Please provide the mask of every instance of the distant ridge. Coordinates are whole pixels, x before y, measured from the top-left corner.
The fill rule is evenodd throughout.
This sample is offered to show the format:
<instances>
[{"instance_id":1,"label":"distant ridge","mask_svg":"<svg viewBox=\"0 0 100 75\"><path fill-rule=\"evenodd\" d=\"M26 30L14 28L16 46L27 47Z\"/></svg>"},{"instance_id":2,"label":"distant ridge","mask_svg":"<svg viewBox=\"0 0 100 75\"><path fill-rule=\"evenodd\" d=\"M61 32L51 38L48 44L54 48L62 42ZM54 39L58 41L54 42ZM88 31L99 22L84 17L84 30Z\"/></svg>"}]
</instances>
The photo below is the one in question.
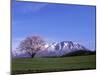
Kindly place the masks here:
<instances>
[{"instance_id":1,"label":"distant ridge","mask_svg":"<svg viewBox=\"0 0 100 75\"><path fill-rule=\"evenodd\" d=\"M92 54L93 52L82 45L78 43L75 43L71 41L62 41L60 42L46 43L43 49L38 52L35 56L36 57L63 57L68 56L81 55ZM30 56L26 53L21 53L19 54L15 53L17 54L13 57L28 57Z\"/></svg>"}]
</instances>

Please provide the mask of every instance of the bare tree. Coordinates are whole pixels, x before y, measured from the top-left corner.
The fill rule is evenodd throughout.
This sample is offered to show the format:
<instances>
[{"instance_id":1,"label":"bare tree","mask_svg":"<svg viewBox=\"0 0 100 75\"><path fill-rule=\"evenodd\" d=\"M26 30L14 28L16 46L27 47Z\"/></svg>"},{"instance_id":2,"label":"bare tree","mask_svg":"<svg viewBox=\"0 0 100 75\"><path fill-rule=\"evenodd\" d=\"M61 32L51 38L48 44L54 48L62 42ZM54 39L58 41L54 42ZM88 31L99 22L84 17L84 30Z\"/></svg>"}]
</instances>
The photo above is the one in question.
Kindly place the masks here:
<instances>
[{"instance_id":1,"label":"bare tree","mask_svg":"<svg viewBox=\"0 0 100 75\"><path fill-rule=\"evenodd\" d=\"M39 36L29 36L31 37L27 37L25 40L21 41L21 42L18 48L19 50L27 52L31 57L32 59L34 57L36 53L42 49L45 44L44 40Z\"/></svg>"}]
</instances>

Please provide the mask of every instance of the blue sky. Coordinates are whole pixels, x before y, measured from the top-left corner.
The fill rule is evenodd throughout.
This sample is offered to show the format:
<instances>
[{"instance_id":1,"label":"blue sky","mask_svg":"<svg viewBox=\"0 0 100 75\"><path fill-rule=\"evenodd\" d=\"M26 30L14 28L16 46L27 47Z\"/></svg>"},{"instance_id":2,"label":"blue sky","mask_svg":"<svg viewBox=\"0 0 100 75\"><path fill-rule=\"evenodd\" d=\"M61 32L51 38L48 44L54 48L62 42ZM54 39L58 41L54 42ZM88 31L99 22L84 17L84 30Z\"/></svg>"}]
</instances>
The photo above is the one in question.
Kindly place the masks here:
<instances>
[{"instance_id":1,"label":"blue sky","mask_svg":"<svg viewBox=\"0 0 100 75\"><path fill-rule=\"evenodd\" d=\"M12 5L12 40L13 48L16 48L18 45L19 41L23 39L28 36L33 35L38 35L42 36L45 40L50 41L60 41L67 40L77 42L81 44L90 49L95 49L95 16L96 10L95 6L84 6L80 5L62 4L54 4L44 3L26 2L16 2L14 1Z\"/></svg>"}]
</instances>

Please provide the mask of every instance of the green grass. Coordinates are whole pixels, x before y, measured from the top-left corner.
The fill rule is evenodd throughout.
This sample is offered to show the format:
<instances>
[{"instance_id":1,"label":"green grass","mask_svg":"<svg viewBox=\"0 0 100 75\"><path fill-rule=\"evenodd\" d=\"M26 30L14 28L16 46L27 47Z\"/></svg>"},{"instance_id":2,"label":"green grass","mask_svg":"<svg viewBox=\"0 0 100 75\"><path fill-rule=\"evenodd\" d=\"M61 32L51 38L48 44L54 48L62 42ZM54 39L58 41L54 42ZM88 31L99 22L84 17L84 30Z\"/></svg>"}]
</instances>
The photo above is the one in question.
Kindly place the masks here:
<instances>
[{"instance_id":1,"label":"green grass","mask_svg":"<svg viewBox=\"0 0 100 75\"><path fill-rule=\"evenodd\" d=\"M63 71L78 70L91 69L95 69L96 67L96 56L94 55L88 55L86 56L76 56L70 57L56 58L32 58L34 59L30 58L20 58L12 59L12 72L15 73L29 73L44 72L59 71Z\"/></svg>"}]
</instances>

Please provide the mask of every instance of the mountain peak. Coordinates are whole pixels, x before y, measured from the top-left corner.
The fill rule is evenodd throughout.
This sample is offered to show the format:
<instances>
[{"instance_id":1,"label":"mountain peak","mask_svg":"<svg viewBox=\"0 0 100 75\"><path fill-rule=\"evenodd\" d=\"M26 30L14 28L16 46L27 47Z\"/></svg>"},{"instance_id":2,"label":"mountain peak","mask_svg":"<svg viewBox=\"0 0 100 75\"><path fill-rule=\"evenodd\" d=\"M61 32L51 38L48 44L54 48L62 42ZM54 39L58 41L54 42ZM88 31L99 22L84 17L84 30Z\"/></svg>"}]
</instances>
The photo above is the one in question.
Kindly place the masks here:
<instances>
[{"instance_id":1,"label":"mountain peak","mask_svg":"<svg viewBox=\"0 0 100 75\"><path fill-rule=\"evenodd\" d=\"M75 43L71 41L62 41L60 42L54 42L50 44L46 44L46 48L44 49L49 50L54 50L52 51L57 50L85 50L86 48L82 45L78 44L80 43Z\"/></svg>"}]
</instances>

